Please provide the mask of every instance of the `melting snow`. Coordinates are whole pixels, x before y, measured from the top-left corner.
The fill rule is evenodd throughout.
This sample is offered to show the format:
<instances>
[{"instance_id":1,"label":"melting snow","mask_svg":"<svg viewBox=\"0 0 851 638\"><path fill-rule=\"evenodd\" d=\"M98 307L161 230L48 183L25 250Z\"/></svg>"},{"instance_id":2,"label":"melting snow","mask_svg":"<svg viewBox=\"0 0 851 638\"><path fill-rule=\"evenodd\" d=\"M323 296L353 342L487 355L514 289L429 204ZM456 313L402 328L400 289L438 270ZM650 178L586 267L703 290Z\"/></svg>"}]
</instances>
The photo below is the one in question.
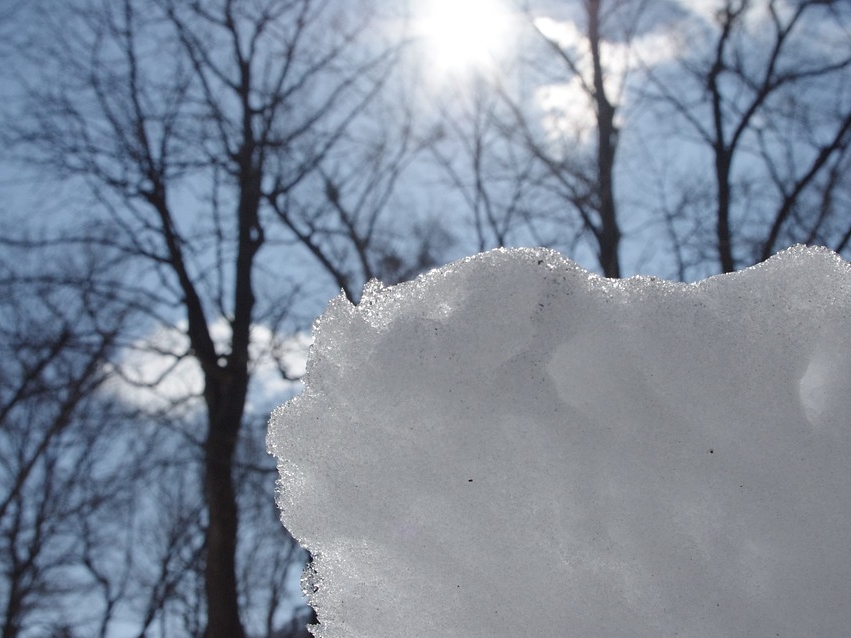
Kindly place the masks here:
<instances>
[{"instance_id":1,"label":"melting snow","mask_svg":"<svg viewBox=\"0 0 851 638\"><path fill-rule=\"evenodd\" d=\"M358 307L338 297L315 325L305 391L273 414L268 441L281 473L279 499L284 523L316 557L306 583L320 619L317 635L327 638L578 636L841 636L851 623L851 266L827 250L796 247L746 271L687 285L642 278L616 281L595 277L553 251L500 249L458 262L397 287L368 286Z\"/></svg>"}]
</instances>

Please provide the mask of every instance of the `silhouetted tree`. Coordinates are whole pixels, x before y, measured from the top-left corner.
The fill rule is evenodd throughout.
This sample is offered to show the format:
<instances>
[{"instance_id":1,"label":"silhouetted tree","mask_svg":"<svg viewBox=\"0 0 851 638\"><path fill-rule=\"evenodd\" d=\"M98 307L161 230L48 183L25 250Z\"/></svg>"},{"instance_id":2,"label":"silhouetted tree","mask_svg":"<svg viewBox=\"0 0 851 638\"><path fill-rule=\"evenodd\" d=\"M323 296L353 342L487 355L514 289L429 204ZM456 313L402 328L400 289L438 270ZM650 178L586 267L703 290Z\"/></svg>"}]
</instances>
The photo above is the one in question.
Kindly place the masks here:
<instances>
[{"instance_id":1,"label":"silhouetted tree","mask_svg":"<svg viewBox=\"0 0 851 638\"><path fill-rule=\"evenodd\" d=\"M257 323L279 328L296 285L276 272L304 260L305 252L287 261L299 243L350 293L380 271L376 257L376 222L406 149L376 152L374 168L358 166L358 180L347 184L338 146L351 140L346 131L383 87L394 62L394 47L366 37L374 13L366 1L333 6L308 0L271 0L255 3L230 0L203 3L175 0L102 2L80 0L60 9L46 6L30 50L33 75L23 79L28 94L24 113L15 123L12 140L33 165L86 187L92 203L71 235L78 241L119 251L129 277L115 294L134 298L153 321L184 331L184 349L163 354L178 360L191 356L201 370L207 426L201 437L205 515L203 551L207 638L243 636L237 566L239 533L237 445L243 436L249 385L256 360L251 337ZM340 248L353 247L363 267L358 275L345 273ZM329 216L344 228L344 241L324 222ZM324 199L311 189L317 181L325 185ZM218 321L227 334L220 338L211 327ZM356 190L360 206L343 199ZM260 253L266 247L268 260L261 264ZM385 242L382 255L395 255Z\"/></svg>"},{"instance_id":2,"label":"silhouetted tree","mask_svg":"<svg viewBox=\"0 0 851 638\"><path fill-rule=\"evenodd\" d=\"M109 377L108 366L115 353L127 314L122 306L98 303L88 283L96 275L92 265L54 258L62 267L51 273L43 270L29 251L0 240L4 258L0 258L0 468L0 620L3 638L25 635L32 626L40 626L48 634L67 621L65 598L76 595L74 588L90 581L84 576L87 555L85 543L93 540L88 525L119 506L126 496L119 466L102 459L121 448L114 437L126 414L99 392ZM103 612L106 623L112 610Z\"/></svg>"},{"instance_id":3,"label":"silhouetted tree","mask_svg":"<svg viewBox=\"0 0 851 638\"><path fill-rule=\"evenodd\" d=\"M851 99L846 88L851 77L851 15L847 3L813 0L788 3L772 0L725 0L711 17L691 16L673 34L682 44L677 62L651 72L648 94L658 101L661 114L670 114L669 121L681 123L689 134L682 142L702 158L709 156L714 185L711 212L700 206L689 206L677 216L676 250L699 244L687 260L697 263L711 258L721 272L729 272L765 259L778 250L793 243L820 243L840 251L847 249L851 223L843 202L848 195L848 147L851 140ZM688 222L691 217L709 215L714 221L714 239L701 234L691 237L696 225ZM706 255L708 246L714 247L714 256Z\"/></svg>"}]
</instances>

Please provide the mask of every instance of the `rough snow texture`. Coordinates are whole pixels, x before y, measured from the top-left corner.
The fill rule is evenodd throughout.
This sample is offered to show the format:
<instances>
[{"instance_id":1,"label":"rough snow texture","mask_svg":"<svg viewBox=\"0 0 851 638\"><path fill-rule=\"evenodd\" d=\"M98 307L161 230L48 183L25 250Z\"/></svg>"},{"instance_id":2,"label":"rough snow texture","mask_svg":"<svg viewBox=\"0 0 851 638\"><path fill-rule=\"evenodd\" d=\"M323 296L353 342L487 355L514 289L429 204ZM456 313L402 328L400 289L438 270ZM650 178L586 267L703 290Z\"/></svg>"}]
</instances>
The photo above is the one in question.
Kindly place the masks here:
<instances>
[{"instance_id":1,"label":"rough snow texture","mask_svg":"<svg viewBox=\"0 0 851 638\"><path fill-rule=\"evenodd\" d=\"M797 247L753 269L685 286L641 277L617 282L593 276L554 252L542 250L493 251L439 269L411 283L389 288L370 283L357 307L338 297L316 325L305 391L273 414L268 443L281 472L279 501L285 526L317 557L305 582L321 622L315 634L326 638L482 638L530 636L635 637L848 636L851 617L851 268L830 251Z\"/></svg>"}]
</instances>

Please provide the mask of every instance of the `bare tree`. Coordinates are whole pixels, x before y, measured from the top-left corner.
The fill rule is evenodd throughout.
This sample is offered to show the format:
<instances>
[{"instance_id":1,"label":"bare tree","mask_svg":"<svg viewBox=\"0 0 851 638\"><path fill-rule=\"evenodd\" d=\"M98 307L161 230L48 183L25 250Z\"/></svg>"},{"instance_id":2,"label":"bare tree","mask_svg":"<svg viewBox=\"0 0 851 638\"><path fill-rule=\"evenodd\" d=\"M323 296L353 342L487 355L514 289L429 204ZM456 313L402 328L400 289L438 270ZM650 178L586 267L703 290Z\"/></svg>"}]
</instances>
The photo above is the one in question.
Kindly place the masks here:
<instances>
[{"instance_id":1,"label":"bare tree","mask_svg":"<svg viewBox=\"0 0 851 638\"><path fill-rule=\"evenodd\" d=\"M344 141L351 122L375 97L393 64L392 48L362 41L373 16L368 4L272 0L256 3L222 0L206 4L177 0L102 2L94 0L72 3L67 11L46 11L41 17L50 35L41 34L31 50L39 59L51 60L29 84L26 111L15 126L14 141L33 164L87 187L94 209L65 238L118 250L131 277L109 294L132 298L153 320L184 329L189 350L172 354L178 360L190 355L201 369L207 426L201 438L206 525L204 529L205 637L238 637L246 635L241 617L237 564L239 532L238 491L235 457L243 429L253 361L252 332L258 323L279 319L293 289L279 274L298 244L306 247L349 292L358 282L343 272L328 234L318 221L336 214L348 230L348 242L363 254L374 230L383 195L376 195L364 225L357 224L358 207L343 208L344 166L327 168L335 148ZM308 192L318 179L325 184L324 209L307 215ZM384 162L375 174L386 192L392 191L394 167ZM373 196L372 184L351 183L362 202ZM217 320L228 329L224 339L213 334L211 327ZM377 267L362 258L364 278L378 273ZM261 266L259 253L267 246L269 259ZM275 275L275 287L257 288ZM152 600L152 614L162 600Z\"/></svg>"},{"instance_id":2,"label":"bare tree","mask_svg":"<svg viewBox=\"0 0 851 638\"><path fill-rule=\"evenodd\" d=\"M539 76L538 82L545 84L570 83L585 99L593 117L593 134L585 140L586 131L578 130L586 123L578 121L551 122L542 137L528 110L506 92L502 92L514 113L506 131L519 136L529 153L541 163L553 185L552 189L579 219L581 231L591 235L600 270L608 277L620 277L622 270L620 252L623 231L617 208L615 183L617 153L619 142L618 108L626 89L630 66L628 54L633 41L640 32L647 3L639 0L624 2L613 0L582 0L575 18L560 23L526 8L528 18L549 56L561 66L561 75ZM603 49L615 43L621 51L620 70L614 71L611 67L615 60ZM537 57L530 60L535 67L552 69L554 65ZM551 107L561 111L566 105L555 104Z\"/></svg>"},{"instance_id":3,"label":"bare tree","mask_svg":"<svg viewBox=\"0 0 851 638\"><path fill-rule=\"evenodd\" d=\"M625 238L629 240L631 269L642 259L638 236L664 268L673 265L678 278L687 279L733 270L756 262L795 242L817 242L841 251L848 249L851 227L844 205L848 196L848 144L851 139L851 109L846 86L851 60L851 19L847 3L814 1L787 3L771 0L719 1L717 11L702 14L677 2L650 3L640 0L583 0L557 10L542 3L524 3L524 11L548 54L540 55L525 41L517 77L503 74L465 117L446 117L453 151L441 150L438 159L475 215L477 230L489 229L498 245L506 240L504 219L522 220L511 236L561 248L574 255L590 246L604 275L619 276L624 272L622 252ZM561 204L562 237L540 232L558 218L547 201ZM565 101L584 96L589 113L576 112ZM466 174L459 172L458 157L466 158Z\"/></svg>"},{"instance_id":4,"label":"bare tree","mask_svg":"<svg viewBox=\"0 0 851 638\"><path fill-rule=\"evenodd\" d=\"M614 192L615 159L618 136L615 120L616 108L607 93L601 49L602 39L602 10L603 0L586 0L584 6L587 22L587 39L591 60L591 73L590 82L581 72L577 61L566 51L553 42L553 49L565 62L567 68L579 78L583 88L593 102L596 119L596 172L590 210L584 205L577 206L585 222L592 231L599 245L600 264L606 277L619 277L621 271L618 251L621 233L616 211ZM586 197L579 197L576 202L583 204ZM592 219L591 210L596 212L597 220Z\"/></svg>"},{"instance_id":5,"label":"bare tree","mask_svg":"<svg viewBox=\"0 0 851 638\"><path fill-rule=\"evenodd\" d=\"M458 207L469 212L467 227L461 235L470 245L471 250L479 251L531 241L537 245L565 246L566 225L563 217L555 213L547 216L545 203L538 197L542 180L539 162L523 145L516 144L508 124L513 118L512 112L486 77L480 77L452 94L439 105L427 139L431 158L444 176L447 192L460 200Z\"/></svg>"},{"instance_id":6,"label":"bare tree","mask_svg":"<svg viewBox=\"0 0 851 638\"><path fill-rule=\"evenodd\" d=\"M83 520L94 520L106 510L113 510L123 497L123 485L100 456L114 451L113 438L125 415L98 392L108 377L108 364L115 351L127 314L119 307L96 304L86 283L93 276L90 263L82 273L72 274L77 265L64 260L62 274L47 275L23 252L3 241L2 246L9 260L0 260L0 468L0 585L2 638L14 638L32 626L40 626L48 633L69 619L62 616L63 599L80 584L85 561L79 525Z\"/></svg>"},{"instance_id":7,"label":"bare tree","mask_svg":"<svg viewBox=\"0 0 851 638\"><path fill-rule=\"evenodd\" d=\"M763 260L789 243L818 241L841 251L847 247L851 221L834 202L849 186L844 177L851 138L851 106L846 88L851 70L851 16L845 3L818 0L783 3L772 0L726 0L714 15L714 23L702 17L686 19L682 54L674 66L651 73L651 95L692 133L711 158L715 193L713 209L715 261L723 273ZM688 215L704 214L693 208Z\"/></svg>"},{"instance_id":8,"label":"bare tree","mask_svg":"<svg viewBox=\"0 0 851 638\"><path fill-rule=\"evenodd\" d=\"M619 129L626 120L620 109L626 98L636 61L631 51L635 41L656 25L645 0L584 0L555 7L525 1L521 15L527 31L518 34L516 60L502 61L498 74L482 74L473 85L462 88L459 96L442 109L441 136L432 147L438 163L449 176L449 182L472 212L480 250L497 244L530 243L555 247L573 254L590 251L601 273L617 278L623 270L621 252L624 229L618 210L617 158L620 141Z\"/></svg>"}]
</instances>

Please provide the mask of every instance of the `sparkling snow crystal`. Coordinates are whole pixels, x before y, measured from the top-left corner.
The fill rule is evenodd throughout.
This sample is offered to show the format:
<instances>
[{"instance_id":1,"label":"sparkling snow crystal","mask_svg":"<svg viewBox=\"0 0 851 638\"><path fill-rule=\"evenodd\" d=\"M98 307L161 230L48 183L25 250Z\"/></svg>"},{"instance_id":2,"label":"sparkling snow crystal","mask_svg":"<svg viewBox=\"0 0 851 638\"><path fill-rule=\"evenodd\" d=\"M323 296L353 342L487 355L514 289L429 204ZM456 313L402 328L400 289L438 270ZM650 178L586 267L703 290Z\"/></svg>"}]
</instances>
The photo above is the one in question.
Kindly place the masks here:
<instances>
[{"instance_id":1,"label":"sparkling snow crystal","mask_svg":"<svg viewBox=\"0 0 851 638\"><path fill-rule=\"evenodd\" d=\"M796 247L748 270L686 286L645 278L615 281L593 276L551 250L499 250L458 262L397 287L368 286L358 307L338 297L317 322L304 393L274 413L268 442L281 471L279 501L285 525L316 557L306 582L320 621L316 635L328 638L482 638L530 636L615 637L842 636L851 624L851 266L829 251Z\"/></svg>"}]
</instances>

